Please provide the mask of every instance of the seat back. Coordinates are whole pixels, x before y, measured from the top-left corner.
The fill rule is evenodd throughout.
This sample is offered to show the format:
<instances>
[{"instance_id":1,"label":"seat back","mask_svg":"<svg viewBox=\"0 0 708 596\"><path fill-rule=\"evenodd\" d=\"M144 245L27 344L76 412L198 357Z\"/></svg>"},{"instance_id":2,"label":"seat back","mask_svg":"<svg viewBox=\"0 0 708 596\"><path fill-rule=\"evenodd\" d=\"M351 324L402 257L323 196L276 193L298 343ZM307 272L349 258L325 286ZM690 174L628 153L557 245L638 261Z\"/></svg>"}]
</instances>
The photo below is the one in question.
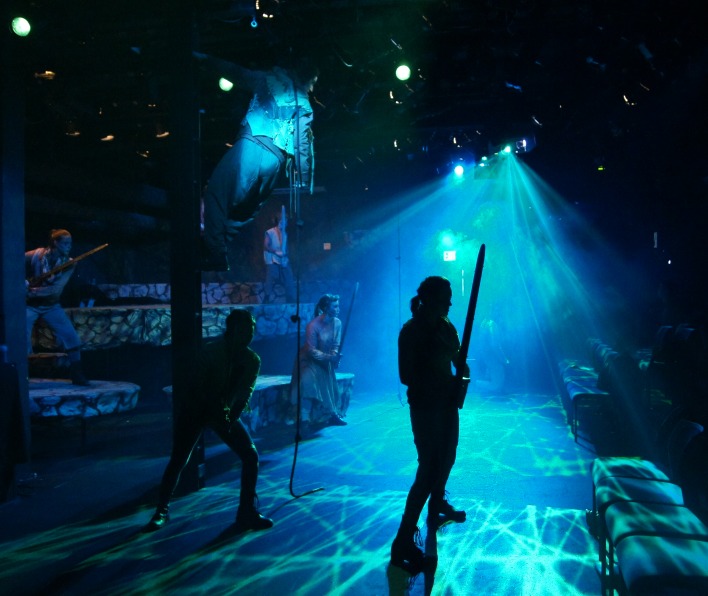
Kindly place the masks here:
<instances>
[{"instance_id":1,"label":"seat back","mask_svg":"<svg viewBox=\"0 0 708 596\"><path fill-rule=\"evenodd\" d=\"M686 451L690 443L699 435L704 431L704 427L699 423L685 419L680 419L670 433L667 444L667 453L670 479L679 484L682 484L682 465Z\"/></svg>"}]
</instances>

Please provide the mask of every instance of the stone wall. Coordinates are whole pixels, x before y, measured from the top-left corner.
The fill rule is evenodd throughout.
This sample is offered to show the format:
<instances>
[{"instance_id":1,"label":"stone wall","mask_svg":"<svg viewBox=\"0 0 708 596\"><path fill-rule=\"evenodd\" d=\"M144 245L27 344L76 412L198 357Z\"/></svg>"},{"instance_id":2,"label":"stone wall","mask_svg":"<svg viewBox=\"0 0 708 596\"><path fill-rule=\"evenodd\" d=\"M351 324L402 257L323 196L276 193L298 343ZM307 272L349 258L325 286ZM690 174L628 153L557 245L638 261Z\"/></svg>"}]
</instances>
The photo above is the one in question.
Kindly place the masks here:
<instances>
[{"instance_id":1,"label":"stone wall","mask_svg":"<svg viewBox=\"0 0 708 596\"><path fill-rule=\"evenodd\" d=\"M140 305L128 306L65 309L83 344L82 350L108 349L128 344L163 346L171 345L171 310L169 305ZM292 320L298 307L294 304L248 304L243 306L225 305L204 306L202 310L202 326L204 338L216 337L224 333L226 316L235 308L243 308L251 312L257 322L254 341L280 336L286 336L297 333L297 323ZM40 323L34 328L33 343L35 351L55 351L59 348L52 332L47 326ZM308 321L313 317L314 304L299 305L301 321Z\"/></svg>"}]
</instances>

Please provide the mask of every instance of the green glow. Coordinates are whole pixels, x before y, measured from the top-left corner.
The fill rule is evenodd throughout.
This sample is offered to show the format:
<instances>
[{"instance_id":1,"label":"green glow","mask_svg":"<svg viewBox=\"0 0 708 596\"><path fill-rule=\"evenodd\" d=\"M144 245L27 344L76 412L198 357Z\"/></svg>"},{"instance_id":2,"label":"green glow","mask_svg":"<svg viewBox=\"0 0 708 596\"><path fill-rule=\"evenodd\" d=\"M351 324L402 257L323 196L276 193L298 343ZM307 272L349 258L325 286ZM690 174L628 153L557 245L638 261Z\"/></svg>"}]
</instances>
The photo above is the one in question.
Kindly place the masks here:
<instances>
[{"instance_id":1,"label":"green glow","mask_svg":"<svg viewBox=\"0 0 708 596\"><path fill-rule=\"evenodd\" d=\"M232 90L233 86L234 86L232 82L227 79L223 77L219 79L219 86L222 91L228 92Z\"/></svg>"},{"instance_id":2,"label":"green glow","mask_svg":"<svg viewBox=\"0 0 708 596\"><path fill-rule=\"evenodd\" d=\"M411 75L411 71L408 65L403 64L398 66L396 70L396 76L399 80L404 81L408 80Z\"/></svg>"},{"instance_id":3,"label":"green glow","mask_svg":"<svg viewBox=\"0 0 708 596\"><path fill-rule=\"evenodd\" d=\"M13 32L20 37L24 37L28 36L31 30L31 25L25 18L21 17L17 17L12 19L11 27Z\"/></svg>"},{"instance_id":4,"label":"green glow","mask_svg":"<svg viewBox=\"0 0 708 596\"><path fill-rule=\"evenodd\" d=\"M407 410L399 406L394 395L356 395L352 413L360 428L354 435L330 428L301 445L295 484L297 492L324 485L326 490L300 499L291 499L287 483L292 463L292 445L282 446L255 435L261 454L259 493L261 509L276 520L273 530L236 535L228 533L238 501L238 466L226 447L207 434L207 487L173 499L169 526L152 535L138 533L151 514L152 484L140 484L145 493L128 494L119 478L112 479L117 494L103 515L66 521L26 533L3 546L0 580L7 593L47 593L47 585L60 586L65 593L85 593L92 590L105 594L337 594L424 594L423 583L434 580L434 594L581 596L599 585L593 567L597 557L597 544L585 528L583 502L573 509L561 497L571 485L585 487L592 454L572 443L559 402L551 396L526 394L486 399L469 396L461 416L461 444L449 485L456 503L467 511L467 522L440 530L435 547L439 562L434 578L418 577L408 591L388 589L412 578L387 567L390 550L416 464ZM129 462L116 462L108 451L96 453L95 466L130 471L157 483L169 451L169 440ZM63 463L75 475L87 458ZM46 487L32 499L45 498Z\"/></svg>"}]
</instances>

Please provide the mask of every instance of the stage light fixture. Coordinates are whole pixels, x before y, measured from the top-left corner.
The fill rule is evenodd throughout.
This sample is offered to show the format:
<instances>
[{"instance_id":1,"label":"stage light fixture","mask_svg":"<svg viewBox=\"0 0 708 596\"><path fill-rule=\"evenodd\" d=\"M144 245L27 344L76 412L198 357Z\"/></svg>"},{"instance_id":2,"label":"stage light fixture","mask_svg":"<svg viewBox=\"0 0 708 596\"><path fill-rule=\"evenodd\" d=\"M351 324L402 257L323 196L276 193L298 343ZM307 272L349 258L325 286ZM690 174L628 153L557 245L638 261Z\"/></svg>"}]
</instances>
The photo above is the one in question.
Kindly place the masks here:
<instances>
[{"instance_id":1,"label":"stage light fixture","mask_svg":"<svg viewBox=\"0 0 708 596\"><path fill-rule=\"evenodd\" d=\"M233 87L234 86L232 82L227 79L223 77L222 76L219 80L219 87L222 91L227 92L231 91Z\"/></svg>"},{"instance_id":2,"label":"stage light fixture","mask_svg":"<svg viewBox=\"0 0 708 596\"><path fill-rule=\"evenodd\" d=\"M409 79L411 75L410 67L405 64L400 64L397 68L395 72L397 78L402 81L405 81Z\"/></svg>"},{"instance_id":3,"label":"stage light fixture","mask_svg":"<svg viewBox=\"0 0 708 596\"><path fill-rule=\"evenodd\" d=\"M28 36L31 30L31 26L28 20L23 17L14 17L11 22L11 29L16 35L20 37L24 37Z\"/></svg>"},{"instance_id":4,"label":"stage light fixture","mask_svg":"<svg viewBox=\"0 0 708 596\"><path fill-rule=\"evenodd\" d=\"M454 173L457 177L461 177L464 175L465 169L463 165L461 164L457 164L454 168Z\"/></svg>"}]
</instances>

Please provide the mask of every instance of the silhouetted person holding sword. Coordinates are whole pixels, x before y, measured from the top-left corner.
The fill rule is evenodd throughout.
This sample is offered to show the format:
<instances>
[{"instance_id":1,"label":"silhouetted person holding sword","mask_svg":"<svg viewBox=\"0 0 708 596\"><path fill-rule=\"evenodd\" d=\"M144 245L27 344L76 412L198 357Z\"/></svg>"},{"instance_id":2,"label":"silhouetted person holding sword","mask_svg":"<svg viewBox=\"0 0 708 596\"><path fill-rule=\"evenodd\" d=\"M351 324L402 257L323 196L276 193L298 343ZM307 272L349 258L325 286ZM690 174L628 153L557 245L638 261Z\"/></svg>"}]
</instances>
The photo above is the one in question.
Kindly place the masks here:
<instances>
[{"instance_id":1,"label":"silhouetted person holding sword","mask_svg":"<svg viewBox=\"0 0 708 596\"><path fill-rule=\"evenodd\" d=\"M460 523L466 520L465 512L454 508L446 498L446 484L455 461L459 435L458 395L451 365L457 362L460 344L456 329L447 317L451 304L452 291L450 283L445 277L431 276L424 279L410 303L412 318L403 325L398 338L398 360L400 381L406 386L413 437L418 456L418 466L414 482L409 491L402 520L391 549L391 563L417 573L422 568L424 553L416 543L417 523L426 501L428 501L428 530L434 532L443 524L450 521Z\"/></svg>"}]
</instances>

